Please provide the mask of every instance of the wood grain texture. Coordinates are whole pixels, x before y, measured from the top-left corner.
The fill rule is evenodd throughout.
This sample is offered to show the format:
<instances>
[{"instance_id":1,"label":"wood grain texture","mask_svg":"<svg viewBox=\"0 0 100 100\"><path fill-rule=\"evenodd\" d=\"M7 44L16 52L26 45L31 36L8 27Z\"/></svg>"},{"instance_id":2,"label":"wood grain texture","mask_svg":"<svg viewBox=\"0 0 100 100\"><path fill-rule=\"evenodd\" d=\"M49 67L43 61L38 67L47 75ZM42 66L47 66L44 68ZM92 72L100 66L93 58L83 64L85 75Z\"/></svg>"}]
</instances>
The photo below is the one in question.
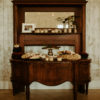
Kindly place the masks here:
<instances>
[{"instance_id":1,"label":"wood grain texture","mask_svg":"<svg viewBox=\"0 0 100 100\"><path fill-rule=\"evenodd\" d=\"M39 0L11 0L15 3L20 3L18 2L23 3L86 3L86 0L41 0L43 1Z\"/></svg>"},{"instance_id":2,"label":"wood grain texture","mask_svg":"<svg viewBox=\"0 0 100 100\"><path fill-rule=\"evenodd\" d=\"M27 34L22 34L20 37L20 45L23 49L24 52L24 48L22 47L27 46L38 45L42 46L40 45L58 45L65 46L63 45L75 46L75 52L79 53L80 51L80 44L81 46L80 41L80 35L79 34L75 34L61 35L33 35L29 34L31 35Z\"/></svg>"},{"instance_id":3,"label":"wood grain texture","mask_svg":"<svg viewBox=\"0 0 100 100\"><path fill-rule=\"evenodd\" d=\"M83 84L87 85L90 80L90 72L89 74L90 68L90 64L91 60L87 60L71 61L64 61L60 62L56 61L49 62L40 60L40 61L29 60L29 61L20 60L16 60L12 59L11 61L12 75L11 80L12 78L13 90L13 94L15 94L19 91L20 92L22 91L18 88L24 88L20 86L24 86L24 84L27 88L26 89L26 100L30 100L30 96L29 98L30 92L29 87L32 82L36 81L49 86L55 86L65 82L66 81L68 81L72 83L74 88L73 89L73 95L74 100L77 100L77 87L79 84ZM88 84L87 87L85 91L87 93L88 88ZM81 70L81 74L80 72Z\"/></svg>"}]
</instances>

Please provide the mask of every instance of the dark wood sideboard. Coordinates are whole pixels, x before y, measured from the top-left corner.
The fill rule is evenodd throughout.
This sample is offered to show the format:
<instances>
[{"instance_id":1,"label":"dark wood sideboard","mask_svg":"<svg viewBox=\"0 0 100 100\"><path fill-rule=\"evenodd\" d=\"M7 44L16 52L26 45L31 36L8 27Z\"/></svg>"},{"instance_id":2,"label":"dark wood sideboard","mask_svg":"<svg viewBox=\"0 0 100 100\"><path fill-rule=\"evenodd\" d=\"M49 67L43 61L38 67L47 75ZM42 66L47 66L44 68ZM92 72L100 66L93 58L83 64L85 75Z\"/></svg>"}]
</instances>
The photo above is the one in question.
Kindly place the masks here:
<instances>
[{"instance_id":1,"label":"dark wood sideboard","mask_svg":"<svg viewBox=\"0 0 100 100\"><path fill-rule=\"evenodd\" d=\"M85 31L86 31L85 24L86 18L86 14L85 9L86 11L86 5L87 1L85 0L13 0L14 26L14 44L19 44L23 49L23 54L24 52L24 46L41 46L45 45L56 46L64 46L68 45L71 46L75 46L75 52L79 53L84 52L86 52L86 39L85 41L86 36ZM64 82L68 81L72 83L73 85L73 90L74 100L77 100L77 96L78 86L81 85L85 85L85 92L87 95L88 91L88 84L90 80L90 66L91 60L89 59L83 59L76 61L74 61L64 60L60 62L56 61L49 62L41 60L29 60L15 59L11 59L11 63L12 73L11 79L13 87L13 93L14 95L20 92L25 90L25 86L26 88L26 100L29 100L30 95L30 91L29 87L31 83L36 81L49 86L53 86L58 85ZM34 34L22 34L22 23L26 22L25 21L25 12L75 12L76 19L75 19L78 26L78 31L76 34L72 33L68 34L54 34L48 35L42 34L38 35Z\"/></svg>"},{"instance_id":2,"label":"dark wood sideboard","mask_svg":"<svg viewBox=\"0 0 100 100\"><path fill-rule=\"evenodd\" d=\"M12 71L12 79L11 77L13 88L13 93L14 95L19 92L23 90L24 90L25 86L26 86L26 100L29 100L30 91L29 87L31 83L36 81L49 86L54 86L58 85L67 81L71 82L73 86L73 90L74 100L77 100L77 97L78 85L84 85L85 83L85 93L88 94L88 84L90 81L90 64L91 60L90 59L86 60L70 61L66 60L61 62L56 61L50 62L39 60L40 61L32 60L16 60L12 59L11 61Z\"/></svg>"}]
</instances>

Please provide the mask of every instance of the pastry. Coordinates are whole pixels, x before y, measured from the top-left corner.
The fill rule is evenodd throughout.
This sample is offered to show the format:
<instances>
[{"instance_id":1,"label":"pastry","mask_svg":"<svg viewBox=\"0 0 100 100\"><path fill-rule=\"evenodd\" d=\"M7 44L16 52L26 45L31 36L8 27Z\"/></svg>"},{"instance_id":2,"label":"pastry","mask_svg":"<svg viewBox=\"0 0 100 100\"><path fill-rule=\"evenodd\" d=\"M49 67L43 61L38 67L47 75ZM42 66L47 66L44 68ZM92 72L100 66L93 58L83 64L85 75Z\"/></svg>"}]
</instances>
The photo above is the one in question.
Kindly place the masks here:
<instances>
[{"instance_id":1,"label":"pastry","mask_svg":"<svg viewBox=\"0 0 100 100\"><path fill-rule=\"evenodd\" d=\"M78 54L74 54L70 55L67 55L67 59L70 60L77 60L81 59L81 56Z\"/></svg>"},{"instance_id":2,"label":"pastry","mask_svg":"<svg viewBox=\"0 0 100 100\"><path fill-rule=\"evenodd\" d=\"M57 61L62 61L62 57L60 56L58 56L57 59Z\"/></svg>"},{"instance_id":3,"label":"pastry","mask_svg":"<svg viewBox=\"0 0 100 100\"><path fill-rule=\"evenodd\" d=\"M66 50L65 53L66 54L71 54L71 51Z\"/></svg>"},{"instance_id":4,"label":"pastry","mask_svg":"<svg viewBox=\"0 0 100 100\"><path fill-rule=\"evenodd\" d=\"M49 61L49 57L47 55L45 58L46 61Z\"/></svg>"},{"instance_id":5,"label":"pastry","mask_svg":"<svg viewBox=\"0 0 100 100\"><path fill-rule=\"evenodd\" d=\"M39 59L40 58L40 54L35 54L33 55L32 55L28 58L31 59Z\"/></svg>"}]
</instances>

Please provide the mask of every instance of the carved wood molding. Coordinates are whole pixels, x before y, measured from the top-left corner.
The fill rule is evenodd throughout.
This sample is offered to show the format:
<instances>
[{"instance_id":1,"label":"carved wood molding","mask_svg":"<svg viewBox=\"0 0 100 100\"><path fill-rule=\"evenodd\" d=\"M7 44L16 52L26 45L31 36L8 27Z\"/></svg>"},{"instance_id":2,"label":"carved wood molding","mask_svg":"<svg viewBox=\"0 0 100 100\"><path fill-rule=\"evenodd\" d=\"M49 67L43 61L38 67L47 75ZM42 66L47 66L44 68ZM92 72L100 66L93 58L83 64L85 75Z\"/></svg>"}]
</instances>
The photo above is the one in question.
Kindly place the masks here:
<instances>
[{"instance_id":1,"label":"carved wood molding","mask_svg":"<svg viewBox=\"0 0 100 100\"><path fill-rule=\"evenodd\" d=\"M74 4L78 4L76 5L80 4L84 4L88 2L85 0L12 0L13 3L18 4L30 4L28 5L33 4L66 4L64 5L68 4L72 4L70 5Z\"/></svg>"}]
</instances>

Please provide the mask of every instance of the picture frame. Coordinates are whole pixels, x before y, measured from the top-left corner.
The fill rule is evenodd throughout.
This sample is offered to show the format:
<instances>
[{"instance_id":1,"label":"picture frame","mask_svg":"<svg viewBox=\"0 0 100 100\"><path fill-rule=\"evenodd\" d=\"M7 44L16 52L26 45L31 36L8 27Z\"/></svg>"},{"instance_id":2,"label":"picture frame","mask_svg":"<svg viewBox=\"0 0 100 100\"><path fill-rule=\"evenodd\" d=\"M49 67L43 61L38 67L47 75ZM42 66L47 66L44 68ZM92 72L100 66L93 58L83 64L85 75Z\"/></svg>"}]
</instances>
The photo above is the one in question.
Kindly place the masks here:
<instances>
[{"instance_id":1,"label":"picture frame","mask_svg":"<svg viewBox=\"0 0 100 100\"><path fill-rule=\"evenodd\" d=\"M23 23L22 24L22 33L33 33L31 32L35 30L35 24Z\"/></svg>"}]
</instances>

